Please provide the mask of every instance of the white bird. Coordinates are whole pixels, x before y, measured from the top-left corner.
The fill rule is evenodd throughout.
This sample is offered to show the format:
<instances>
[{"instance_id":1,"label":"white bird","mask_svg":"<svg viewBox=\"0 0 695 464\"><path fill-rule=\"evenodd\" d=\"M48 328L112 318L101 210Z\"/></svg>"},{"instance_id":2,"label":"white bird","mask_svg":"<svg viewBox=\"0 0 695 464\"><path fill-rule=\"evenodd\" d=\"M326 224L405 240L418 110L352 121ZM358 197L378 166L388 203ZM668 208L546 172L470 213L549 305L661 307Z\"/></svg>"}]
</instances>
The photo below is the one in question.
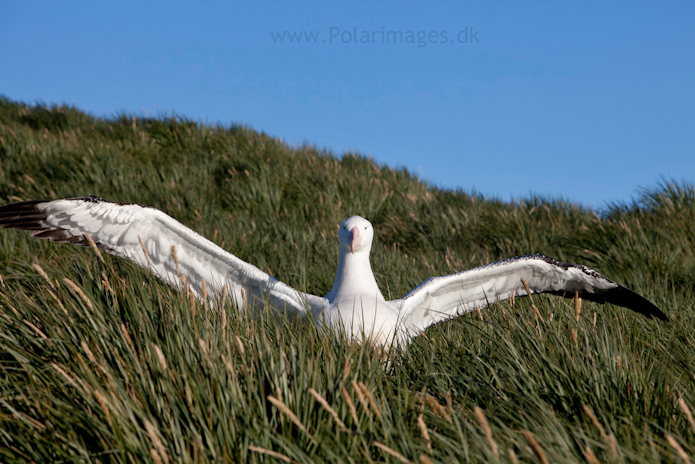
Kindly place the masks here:
<instances>
[{"instance_id":1,"label":"white bird","mask_svg":"<svg viewBox=\"0 0 695 464\"><path fill-rule=\"evenodd\" d=\"M340 259L333 287L324 298L296 290L221 248L157 209L136 204L116 203L92 196L49 201L26 201L0 207L0 223L3 227L34 231L31 236L88 246L87 233L98 247L112 254L128 259L153 272L165 282L179 288L187 284L199 299L207 290L210 298L219 298L223 291L231 291L239 311L270 302L281 311L315 315L315 321L325 321L326 327L343 330L354 339L366 340L386 346L401 345L433 324L500 301L535 293L549 293L571 297L578 293L579 297L596 302L607 302L632 309L650 318L669 319L655 305L639 295L585 266L564 263L542 255L517 257L449 275L429 278L400 299L387 301L379 289L372 271L369 258L375 232L371 223L360 216L352 216L341 223L339 232Z\"/></svg>"}]
</instances>

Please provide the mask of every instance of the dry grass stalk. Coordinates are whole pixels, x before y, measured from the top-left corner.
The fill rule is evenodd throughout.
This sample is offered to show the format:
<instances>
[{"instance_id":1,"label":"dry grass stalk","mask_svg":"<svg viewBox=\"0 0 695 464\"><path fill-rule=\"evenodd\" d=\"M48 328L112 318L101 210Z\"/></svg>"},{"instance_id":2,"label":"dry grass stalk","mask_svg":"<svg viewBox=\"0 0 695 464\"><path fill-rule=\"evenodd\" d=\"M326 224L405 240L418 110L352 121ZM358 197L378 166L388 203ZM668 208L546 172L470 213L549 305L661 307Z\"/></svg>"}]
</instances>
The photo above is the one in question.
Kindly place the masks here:
<instances>
[{"instance_id":1,"label":"dry grass stalk","mask_svg":"<svg viewBox=\"0 0 695 464\"><path fill-rule=\"evenodd\" d=\"M107 422L110 427L113 427L113 423L111 418L109 409L103 396L98 390L94 390L94 395L102 410L105 416Z\"/></svg>"},{"instance_id":2,"label":"dry grass stalk","mask_svg":"<svg viewBox=\"0 0 695 464\"><path fill-rule=\"evenodd\" d=\"M436 398L431 395L426 394L425 399L428 406L438 415L446 420L450 423L453 423L452 418L448 412L447 412L446 408L439 403Z\"/></svg>"},{"instance_id":3,"label":"dry grass stalk","mask_svg":"<svg viewBox=\"0 0 695 464\"><path fill-rule=\"evenodd\" d=\"M47 274L38 263L34 263L32 267L36 270L38 274L48 282L51 287L55 290L56 287Z\"/></svg>"},{"instance_id":4,"label":"dry grass stalk","mask_svg":"<svg viewBox=\"0 0 695 464\"><path fill-rule=\"evenodd\" d=\"M622 372L622 361L620 356L618 355L617 354L616 359L617 365L620 372Z\"/></svg>"},{"instance_id":5,"label":"dry grass stalk","mask_svg":"<svg viewBox=\"0 0 695 464\"><path fill-rule=\"evenodd\" d=\"M510 460L513 464L519 464L518 458L517 458L516 454L512 448L507 448L507 454Z\"/></svg>"},{"instance_id":6,"label":"dry grass stalk","mask_svg":"<svg viewBox=\"0 0 695 464\"><path fill-rule=\"evenodd\" d=\"M532 449L542 464L550 464L546 457L544 452L533 434L530 431L524 430L520 432L524 435L524 436Z\"/></svg>"},{"instance_id":7,"label":"dry grass stalk","mask_svg":"<svg viewBox=\"0 0 695 464\"><path fill-rule=\"evenodd\" d=\"M592 451L590 447L587 446L584 451L583 453L586 460L589 464L600 464L600 463L593 451Z\"/></svg>"},{"instance_id":8,"label":"dry grass stalk","mask_svg":"<svg viewBox=\"0 0 695 464\"><path fill-rule=\"evenodd\" d=\"M71 280L68 278L63 278L63 281L83 300L90 311L95 311L92 303L88 298L81 288Z\"/></svg>"},{"instance_id":9,"label":"dry grass stalk","mask_svg":"<svg viewBox=\"0 0 695 464\"><path fill-rule=\"evenodd\" d=\"M611 452L612 457L614 461L617 461L619 458L618 444L616 439L613 433L610 433L608 437L608 441Z\"/></svg>"},{"instance_id":10,"label":"dry grass stalk","mask_svg":"<svg viewBox=\"0 0 695 464\"><path fill-rule=\"evenodd\" d=\"M17 317L22 317L22 316L17 310L9 301L8 297L5 295L1 293L0 294L5 300L6 300L7 304L13 312ZM3 314L5 314L4 311Z\"/></svg>"},{"instance_id":11,"label":"dry grass stalk","mask_svg":"<svg viewBox=\"0 0 695 464\"><path fill-rule=\"evenodd\" d=\"M141 237L138 234L138 239L140 243L143 252L146 258L146 260L148 264L151 269L155 269L147 251L143 241Z\"/></svg>"},{"instance_id":12,"label":"dry grass stalk","mask_svg":"<svg viewBox=\"0 0 695 464\"><path fill-rule=\"evenodd\" d=\"M354 403L351 398L347 389L344 385L341 385L341 390L345 400L347 404L352 418L355 424L358 425L359 421Z\"/></svg>"},{"instance_id":13,"label":"dry grass stalk","mask_svg":"<svg viewBox=\"0 0 695 464\"><path fill-rule=\"evenodd\" d=\"M55 293L49 289L47 289L47 291L56 302L58 306L63 312L66 316L69 316L69 313Z\"/></svg>"},{"instance_id":14,"label":"dry grass stalk","mask_svg":"<svg viewBox=\"0 0 695 464\"><path fill-rule=\"evenodd\" d=\"M430 341L430 339L426 334L425 332L419 329L418 330L418 336L420 336L424 338L425 340Z\"/></svg>"},{"instance_id":15,"label":"dry grass stalk","mask_svg":"<svg viewBox=\"0 0 695 464\"><path fill-rule=\"evenodd\" d=\"M90 362L94 363L95 364L97 363L96 359L93 353L86 342L83 339L80 344L83 350L87 356Z\"/></svg>"},{"instance_id":16,"label":"dry grass stalk","mask_svg":"<svg viewBox=\"0 0 695 464\"><path fill-rule=\"evenodd\" d=\"M694 434L695 432L695 419L690 409L687 404L682 397L678 397L678 403L679 407L685 416L689 423Z\"/></svg>"},{"instance_id":17,"label":"dry grass stalk","mask_svg":"<svg viewBox=\"0 0 695 464\"><path fill-rule=\"evenodd\" d=\"M532 294L530 289L527 283L524 278L522 278L520 279L527 293L527 295L530 301L532 301Z\"/></svg>"},{"instance_id":18,"label":"dry grass stalk","mask_svg":"<svg viewBox=\"0 0 695 464\"><path fill-rule=\"evenodd\" d=\"M180 267L177 252L176 246L172 244L171 252L175 262L176 266L176 273L180 280L181 278Z\"/></svg>"},{"instance_id":19,"label":"dry grass stalk","mask_svg":"<svg viewBox=\"0 0 695 464\"><path fill-rule=\"evenodd\" d=\"M676 452L679 456L684 462L686 464L690 464L690 460L687 454L673 436L669 434L666 434L666 438L669 444Z\"/></svg>"},{"instance_id":20,"label":"dry grass stalk","mask_svg":"<svg viewBox=\"0 0 695 464\"><path fill-rule=\"evenodd\" d=\"M275 458L288 463L293 462L290 458L280 453L260 447L252 445L249 445L248 448L249 450L260 454L264 454Z\"/></svg>"},{"instance_id":21,"label":"dry grass stalk","mask_svg":"<svg viewBox=\"0 0 695 464\"><path fill-rule=\"evenodd\" d=\"M486 439L495 457L499 457L498 447L492 436L492 431L487 420L483 410L477 406L474 408L474 412L486 436Z\"/></svg>"},{"instance_id":22,"label":"dry grass stalk","mask_svg":"<svg viewBox=\"0 0 695 464\"><path fill-rule=\"evenodd\" d=\"M95 253L100 264L102 265L106 264L103 257L95 242L89 234L86 233L83 235L90 247Z\"/></svg>"},{"instance_id":23,"label":"dry grass stalk","mask_svg":"<svg viewBox=\"0 0 695 464\"><path fill-rule=\"evenodd\" d=\"M227 288L225 284L222 288L221 293L222 293L220 305L220 308L224 308L226 303L227 295ZM225 321L226 323L226 318Z\"/></svg>"},{"instance_id":24,"label":"dry grass stalk","mask_svg":"<svg viewBox=\"0 0 695 464\"><path fill-rule=\"evenodd\" d=\"M365 384L359 381L359 387L361 388L364 395L365 396L374 412L377 416L380 421L384 421L379 408L371 392Z\"/></svg>"},{"instance_id":25,"label":"dry grass stalk","mask_svg":"<svg viewBox=\"0 0 695 464\"><path fill-rule=\"evenodd\" d=\"M155 464L163 464L162 460L157 452L155 448L151 448L150 451L150 455L152 459Z\"/></svg>"},{"instance_id":26,"label":"dry grass stalk","mask_svg":"<svg viewBox=\"0 0 695 464\"><path fill-rule=\"evenodd\" d=\"M190 307L192 318L196 318L196 306L195 297L192 291L188 293L189 305Z\"/></svg>"},{"instance_id":27,"label":"dry grass stalk","mask_svg":"<svg viewBox=\"0 0 695 464\"><path fill-rule=\"evenodd\" d=\"M245 351L243 343L239 336L235 336L235 341L236 339L237 346L241 355L243 356L245 355Z\"/></svg>"},{"instance_id":28,"label":"dry grass stalk","mask_svg":"<svg viewBox=\"0 0 695 464\"><path fill-rule=\"evenodd\" d=\"M45 339L48 337L36 326L30 322L25 319L24 318L23 322L41 337Z\"/></svg>"},{"instance_id":29,"label":"dry grass stalk","mask_svg":"<svg viewBox=\"0 0 695 464\"><path fill-rule=\"evenodd\" d=\"M412 464L412 461L408 460L406 457L394 450L389 447L388 446L374 440L374 445L386 453L394 457L400 461L407 464Z\"/></svg>"},{"instance_id":30,"label":"dry grass stalk","mask_svg":"<svg viewBox=\"0 0 695 464\"><path fill-rule=\"evenodd\" d=\"M207 285L205 279L202 279L202 296L204 308L207 312L208 308L208 292Z\"/></svg>"},{"instance_id":31,"label":"dry grass stalk","mask_svg":"<svg viewBox=\"0 0 695 464\"><path fill-rule=\"evenodd\" d=\"M427 464L434 464L434 463L430 458L423 454L422 453L419 457L419 459L422 463Z\"/></svg>"},{"instance_id":32,"label":"dry grass stalk","mask_svg":"<svg viewBox=\"0 0 695 464\"><path fill-rule=\"evenodd\" d=\"M212 367L212 363L209 354L209 350L207 344L207 343L203 338L199 338L198 343L204 358L208 365L208 366Z\"/></svg>"},{"instance_id":33,"label":"dry grass stalk","mask_svg":"<svg viewBox=\"0 0 695 464\"><path fill-rule=\"evenodd\" d=\"M594 425L599 431L600 434L603 439L608 442L609 438L599 420L591 408L587 405L583 405L583 409Z\"/></svg>"},{"instance_id":34,"label":"dry grass stalk","mask_svg":"<svg viewBox=\"0 0 695 464\"><path fill-rule=\"evenodd\" d=\"M168 455L165 448L163 443L156 429L150 421L146 420L144 422L145 428L159 456L164 464L168 464L169 460Z\"/></svg>"},{"instance_id":35,"label":"dry grass stalk","mask_svg":"<svg viewBox=\"0 0 695 464\"><path fill-rule=\"evenodd\" d=\"M597 313L595 312L594 311L593 316L592 328L595 328L597 319Z\"/></svg>"},{"instance_id":36,"label":"dry grass stalk","mask_svg":"<svg viewBox=\"0 0 695 464\"><path fill-rule=\"evenodd\" d=\"M186 297L190 291L188 284L188 281L186 275L182 275L179 277L181 281L181 287L185 293Z\"/></svg>"},{"instance_id":37,"label":"dry grass stalk","mask_svg":"<svg viewBox=\"0 0 695 464\"><path fill-rule=\"evenodd\" d=\"M309 388L309 392L322 406L331 416L341 430L347 430L346 426L340 418L337 413L319 393L313 388Z\"/></svg>"},{"instance_id":38,"label":"dry grass stalk","mask_svg":"<svg viewBox=\"0 0 695 464\"><path fill-rule=\"evenodd\" d=\"M133 343L125 326L122 322L121 325L121 331L127 343L130 347L133 352L134 353L135 353L135 349Z\"/></svg>"},{"instance_id":39,"label":"dry grass stalk","mask_svg":"<svg viewBox=\"0 0 695 464\"><path fill-rule=\"evenodd\" d=\"M352 362L353 362L351 358L347 358L347 356L346 355L346 360L343 368L342 377L342 381L344 384L349 375L352 366Z\"/></svg>"},{"instance_id":40,"label":"dry grass stalk","mask_svg":"<svg viewBox=\"0 0 695 464\"><path fill-rule=\"evenodd\" d=\"M539 310L536 306L536 305L532 303L532 309L534 309L536 315L541 321L545 323L545 321Z\"/></svg>"},{"instance_id":41,"label":"dry grass stalk","mask_svg":"<svg viewBox=\"0 0 695 464\"><path fill-rule=\"evenodd\" d=\"M370 413L369 406L365 397L361 389L357 383L353 380L351 381L352 385L363 408L366 413L370 415Z\"/></svg>"},{"instance_id":42,"label":"dry grass stalk","mask_svg":"<svg viewBox=\"0 0 695 464\"><path fill-rule=\"evenodd\" d=\"M578 346L578 342L577 333L575 329L573 327L571 330L571 335L574 343L577 348Z\"/></svg>"},{"instance_id":43,"label":"dry grass stalk","mask_svg":"<svg viewBox=\"0 0 695 464\"><path fill-rule=\"evenodd\" d=\"M417 421L418 428L419 428L422 435L426 442L429 452L432 453L431 440L425 423L423 418L423 414L419 414Z\"/></svg>"},{"instance_id":44,"label":"dry grass stalk","mask_svg":"<svg viewBox=\"0 0 695 464\"><path fill-rule=\"evenodd\" d=\"M110 284L107 277L103 271L102 274L102 284L104 287L105 288L113 294L115 295L115 292L113 288Z\"/></svg>"},{"instance_id":45,"label":"dry grass stalk","mask_svg":"<svg viewBox=\"0 0 695 464\"><path fill-rule=\"evenodd\" d=\"M157 344L153 343L150 344L153 348L155 352L162 370L165 372L168 370L168 366L166 360L166 359L162 350Z\"/></svg>"},{"instance_id":46,"label":"dry grass stalk","mask_svg":"<svg viewBox=\"0 0 695 464\"><path fill-rule=\"evenodd\" d=\"M575 292L574 301L574 305L576 321L579 322L581 310L581 299L578 294L578 292Z\"/></svg>"},{"instance_id":47,"label":"dry grass stalk","mask_svg":"<svg viewBox=\"0 0 695 464\"><path fill-rule=\"evenodd\" d=\"M267 398L270 402L290 419L298 428L308 436L313 439L312 437L296 415L285 404L282 400L271 395L268 395Z\"/></svg>"},{"instance_id":48,"label":"dry grass stalk","mask_svg":"<svg viewBox=\"0 0 695 464\"><path fill-rule=\"evenodd\" d=\"M51 365L59 374L67 380L67 382L77 389L81 390L80 386L77 383L64 369L57 364L52 362Z\"/></svg>"},{"instance_id":49,"label":"dry grass stalk","mask_svg":"<svg viewBox=\"0 0 695 464\"><path fill-rule=\"evenodd\" d=\"M13 416L21 421L27 423L39 431L43 433L46 429L48 427L37 420L27 414L12 409ZM2 432L5 432L4 428Z\"/></svg>"},{"instance_id":50,"label":"dry grass stalk","mask_svg":"<svg viewBox=\"0 0 695 464\"><path fill-rule=\"evenodd\" d=\"M414 399L416 404L420 405L419 406L420 413L424 413L426 400L425 402L425 400L427 393L427 385L423 386L420 392L416 393L414 393L415 397Z\"/></svg>"},{"instance_id":51,"label":"dry grass stalk","mask_svg":"<svg viewBox=\"0 0 695 464\"><path fill-rule=\"evenodd\" d=\"M526 291L530 301L534 301L532 299L532 294L530 289L527 283L524 278L520 279ZM534 309L536 315L542 322L546 322L545 321L540 312L538 308L532 302L532 309Z\"/></svg>"},{"instance_id":52,"label":"dry grass stalk","mask_svg":"<svg viewBox=\"0 0 695 464\"><path fill-rule=\"evenodd\" d=\"M184 384L184 388L187 404L190 412L192 413L193 411L193 401L191 389L189 384L185 377L183 379Z\"/></svg>"}]
</instances>

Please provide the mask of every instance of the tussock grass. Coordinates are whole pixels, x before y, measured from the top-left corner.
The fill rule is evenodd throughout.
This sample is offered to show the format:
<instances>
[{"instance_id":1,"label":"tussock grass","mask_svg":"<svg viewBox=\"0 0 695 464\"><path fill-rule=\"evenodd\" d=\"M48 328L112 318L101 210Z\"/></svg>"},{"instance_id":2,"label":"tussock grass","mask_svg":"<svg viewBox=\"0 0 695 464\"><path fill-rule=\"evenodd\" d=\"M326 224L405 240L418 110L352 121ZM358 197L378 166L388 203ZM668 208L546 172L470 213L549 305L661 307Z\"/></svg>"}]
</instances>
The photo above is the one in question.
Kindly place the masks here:
<instances>
[{"instance_id":1,"label":"tussock grass","mask_svg":"<svg viewBox=\"0 0 695 464\"><path fill-rule=\"evenodd\" d=\"M0 202L97 194L116 201L138 201L161 209L242 258L294 286L323 296L331 287L338 258L336 226L345 217L357 213L371 219L378 234L371 258L376 277L385 294L396 299L432 274L444 274L515 255L541 252L566 261L584 263L647 296L674 319L670 325L648 320L621 308L582 302L578 318L574 301L536 296L532 302L519 299L430 328L403 352L383 353L322 332L314 324L278 316L268 307L253 318L236 313L227 300L222 311L212 312L159 282L145 271L108 255L102 264L92 250L33 240L25 233L7 230L0 233L0 456L2 462L544 462L683 462L694 457L695 363L694 307L695 190L691 185L665 182L628 204L615 204L598 213L564 201L532 198L506 203L469 193L431 188L403 169L394 170L351 152L340 158L309 146L291 147L281 141L241 126L213 127L177 117L143 118L122 115L104 121L67 106L29 105L0 98Z\"/></svg>"}]
</instances>

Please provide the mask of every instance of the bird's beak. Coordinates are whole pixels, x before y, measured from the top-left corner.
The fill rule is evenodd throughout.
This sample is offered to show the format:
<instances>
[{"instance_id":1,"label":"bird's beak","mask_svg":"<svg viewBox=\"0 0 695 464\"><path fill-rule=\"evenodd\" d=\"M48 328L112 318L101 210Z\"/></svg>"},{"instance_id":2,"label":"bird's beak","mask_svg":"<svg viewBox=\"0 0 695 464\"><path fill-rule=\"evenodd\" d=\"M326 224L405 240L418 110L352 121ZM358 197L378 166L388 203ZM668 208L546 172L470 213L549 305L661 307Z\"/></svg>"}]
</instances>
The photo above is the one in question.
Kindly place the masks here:
<instances>
[{"instance_id":1,"label":"bird's beak","mask_svg":"<svg viewBox=\"0 0 695 464\"><path fill-rule=\"evenodd\" d=\"M359 246L361 241L360 233L359 228L355 227L354 227L350 230L349 237L349 241L351 249L351 253L353 253L354 255L355 248Z\"/></svg>"}]
</instances>

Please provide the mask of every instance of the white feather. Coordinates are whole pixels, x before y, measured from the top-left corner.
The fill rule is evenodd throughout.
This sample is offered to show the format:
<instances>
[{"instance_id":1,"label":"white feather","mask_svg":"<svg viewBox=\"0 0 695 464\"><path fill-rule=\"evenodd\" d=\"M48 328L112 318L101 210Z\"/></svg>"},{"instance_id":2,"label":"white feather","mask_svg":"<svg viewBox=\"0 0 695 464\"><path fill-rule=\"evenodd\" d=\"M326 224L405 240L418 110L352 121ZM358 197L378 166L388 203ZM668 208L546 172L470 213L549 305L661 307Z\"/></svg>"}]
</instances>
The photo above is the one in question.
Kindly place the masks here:
<instances>
[{"instance_id":1,"label":"white feather","mask_svg":"<svg viewBox=\"0 0 695 464\"><path fill-rule=\"evenodd\" d=\"M87 233L101 246L113 253L126 258L145 268L150 269L165 282L180 288L182 283L176 272L176 264L172 252L172 246L176 247L181 272L185 275L192 291L200 298L204 279L211 298L220 294L224 286L235 295L238 305L242 304L241 292L243 288L248 303L267 298L281 309L303 313L309 310L319 310L324 301L320 298L297 291L265 273L256 267L239 259L162 212L153 208L130 204L124 205L102 201L97 202L83 199L69 199L39 203L36 207L47 215L42 224L48 228L62 228L72 236L80 236ZM141 241L147 251L147 257L143 251Z\"/></svg>"}]
</instances>

